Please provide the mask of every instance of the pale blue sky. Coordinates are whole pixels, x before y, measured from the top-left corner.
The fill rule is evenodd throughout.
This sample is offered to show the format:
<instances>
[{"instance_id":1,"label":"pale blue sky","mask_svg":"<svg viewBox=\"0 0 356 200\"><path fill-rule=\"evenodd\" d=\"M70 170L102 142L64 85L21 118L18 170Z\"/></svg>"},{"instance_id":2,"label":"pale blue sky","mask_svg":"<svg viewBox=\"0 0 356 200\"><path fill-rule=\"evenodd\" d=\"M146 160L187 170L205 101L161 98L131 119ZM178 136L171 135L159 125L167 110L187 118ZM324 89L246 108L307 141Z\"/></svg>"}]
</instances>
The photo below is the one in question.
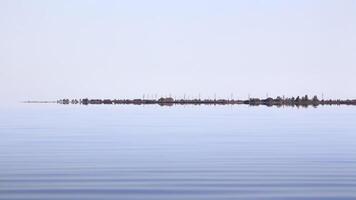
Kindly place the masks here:
<instances>
[{"instance_id":1,"label":"pale blue sky","mask_svg":"<svg viewBox=\"0 0 356 200\"><path fill-rule=\"evenodd\" d=\"M356 98L356 1L346 0L329 1L325 0L272 1L252 0L239 1L231 0L181 0L177 1L155 0L150 1L142 0L113 1L105 0L61 0L56 1L38 0L0 0L0 97L4 100L23 100L32 99L51 100L61 98L107 98L142 97L142 93L148 94L169 95L182 97L184 93L188 96L212 97L216 92L219 97L229 97L232 92L236 98L246 98L249 93L253 96L265 97L267 92L272 96L281 95L324 94L328 97Z\"/></svg>"}]
</instances>

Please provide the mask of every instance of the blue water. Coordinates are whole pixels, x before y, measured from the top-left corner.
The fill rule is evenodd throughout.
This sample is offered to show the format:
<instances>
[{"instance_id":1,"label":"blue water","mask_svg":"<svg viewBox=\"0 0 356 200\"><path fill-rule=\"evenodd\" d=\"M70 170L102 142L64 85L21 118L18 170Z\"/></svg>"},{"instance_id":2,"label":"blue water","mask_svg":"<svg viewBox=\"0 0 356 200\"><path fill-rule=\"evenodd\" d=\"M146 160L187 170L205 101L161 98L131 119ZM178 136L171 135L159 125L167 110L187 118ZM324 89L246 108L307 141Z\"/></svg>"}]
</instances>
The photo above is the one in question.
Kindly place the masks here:
<instances>
[{"instance_id":1,"label":"blue water","mask_svg":"<svg viewBox=\"0 0 356 200\"><path fill-rule=\"evenodd\" d=\"M39 200L64 199L88 199L159 200L254 199L307 200L311 199L326 200L343 200L356 199L356 107L341 106L310 108L290 108L234 106L175 106L171 107L149 106L128 106L112 105L91 106L44 104L25 104L0 109L0 200L27 199Z\"/></svg>"}]
</instances>

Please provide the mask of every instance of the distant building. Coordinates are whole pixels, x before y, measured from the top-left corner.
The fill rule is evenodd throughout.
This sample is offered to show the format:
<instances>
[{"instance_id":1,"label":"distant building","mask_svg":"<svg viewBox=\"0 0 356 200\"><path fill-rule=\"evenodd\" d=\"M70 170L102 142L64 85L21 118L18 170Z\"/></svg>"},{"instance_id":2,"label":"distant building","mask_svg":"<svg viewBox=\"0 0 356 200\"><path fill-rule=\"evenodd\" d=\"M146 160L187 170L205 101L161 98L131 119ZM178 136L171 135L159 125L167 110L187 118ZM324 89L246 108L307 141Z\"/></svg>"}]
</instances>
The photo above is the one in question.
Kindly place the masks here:
<instances>
[{"instance_id":1,"label":"distant building","mask_svg":"<svg viewBox=\"0 0 356 200\"><path fill-rule=\"evenodd\" d=\"M174 101L175 100L171 97L167 97L169 98L160 98L158 101L161 103L173 103Z\"/></svg>"}]
</instances>

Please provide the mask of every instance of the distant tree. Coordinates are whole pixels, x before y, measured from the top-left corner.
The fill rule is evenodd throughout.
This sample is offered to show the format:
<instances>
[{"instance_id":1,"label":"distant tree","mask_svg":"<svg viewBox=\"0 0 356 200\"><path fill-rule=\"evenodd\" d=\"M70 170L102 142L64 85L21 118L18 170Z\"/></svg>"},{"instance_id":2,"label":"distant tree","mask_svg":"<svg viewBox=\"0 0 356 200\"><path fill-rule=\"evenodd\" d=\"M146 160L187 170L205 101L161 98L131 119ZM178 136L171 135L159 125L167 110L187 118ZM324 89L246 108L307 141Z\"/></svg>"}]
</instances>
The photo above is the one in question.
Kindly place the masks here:
<instances>
[{"instance_id":1,"label":"distant tree","mask_svg":"<svg viewBox=\"0 0 356 200\"><path fill-rule=\"evenodd\" d=\"M318 102L319 100L317 96L318 95L315 95L312 100L314 102Z\"/></svg>"}]
</instances>

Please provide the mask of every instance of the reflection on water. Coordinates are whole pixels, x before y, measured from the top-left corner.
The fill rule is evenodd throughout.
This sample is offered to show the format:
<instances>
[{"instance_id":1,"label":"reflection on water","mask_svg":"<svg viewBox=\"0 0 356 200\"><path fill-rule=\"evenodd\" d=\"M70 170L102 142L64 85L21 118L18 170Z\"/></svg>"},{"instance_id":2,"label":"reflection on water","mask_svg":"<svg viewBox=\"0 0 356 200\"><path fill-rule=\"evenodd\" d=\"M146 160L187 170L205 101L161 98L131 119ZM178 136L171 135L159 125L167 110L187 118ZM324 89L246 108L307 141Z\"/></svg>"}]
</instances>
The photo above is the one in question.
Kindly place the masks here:
<instances>
[{"instance_id":1,"label":"reflection on water","mask_svg":"<svg viewBox=\"0 0 356 200\"><path fill-rule=\"evenodd\" d=\"M171 107L149 106L95 106L33 105L27 104L17 108L0 110L0 199L8 200L15 199L126 199L155 199L195 199L286 199L301 200L312 199L343 200L356 198L356 107L322 107L305 109L234 106L177 106Z\"/></svg>"}]
</instances>

